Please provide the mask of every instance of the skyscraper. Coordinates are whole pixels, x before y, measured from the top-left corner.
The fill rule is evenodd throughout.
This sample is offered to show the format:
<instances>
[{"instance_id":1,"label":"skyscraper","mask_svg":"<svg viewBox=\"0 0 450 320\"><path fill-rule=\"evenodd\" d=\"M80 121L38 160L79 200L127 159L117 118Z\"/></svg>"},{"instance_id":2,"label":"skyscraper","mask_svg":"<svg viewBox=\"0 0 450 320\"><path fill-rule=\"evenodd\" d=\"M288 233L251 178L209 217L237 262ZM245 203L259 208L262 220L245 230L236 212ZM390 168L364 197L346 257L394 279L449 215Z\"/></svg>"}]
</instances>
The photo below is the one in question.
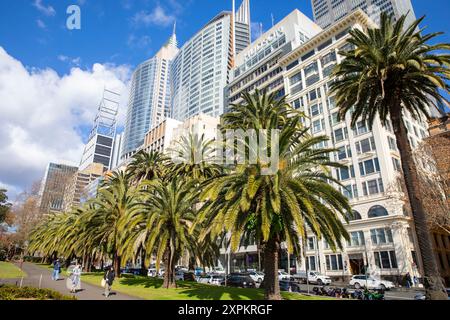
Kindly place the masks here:
<instances>
[{"instance_id":1,"label":"skyscraper","mask_svg":"<svg viewBox=\"0 0 450 320\"><path fill-rule=\"evenodd\" d=\"M57 163L50 163L47 167L44 179L41 186L40 195L40 211L43 213L47 213L50 211L55 211L59 212L63 210L63 205L65 192L72 181L73 175L77 172L78 168L69 164Z\"/></svg>"},{"instance_id":2,"label":"skyscraper","mask_svg":"<svg viewBox=\"0 0 450 320\"><path fill-rule=\"evenodd\" d=\"M379 23L380 13L385 12L392 14L397 18L409 12L407 19L407 25L415 20L415 14L410 0L312 0L312 5L315 22L323 28L326 28L350 13L358 9L362 9L367 14L371 17L374 22Z\"/></svg>"},{"instance_id":3,"label":"skyscraper","mask_svg":"<svg viewBox=\"0 0 450 320\"><path fill-rule=\"evenodd\" d=\"M121 160L125 160L132 156L135 151L143 144L146 133L153 127L160 123L169 115L171 99L170 80L170 69L172 61L178 52L175 27L172 35L166 43L155 56L138 66L133 75L125 127L122 145Z\"/></svg>"},{"instance_id":4,"label":"skyscraper","mask_svg":"<svg viewBox=\"0 0 450 320\"><path fill-rule=\"evenodd\" d=\"M82 171L93 163L99 163L103 165L107 168L110 168L114 141L116 133L116 125L119 103L119 94L109 90L105 89L102 100L99 105L97 114L87 143L84 150L80 165L80 171Z\"/></svg>"},{"instance_id":5,"label":"skyscraper","mask_svg":"<svg viewBox=\"0 0 450 320\"><path fill-rule=\"evenodd\" d=\"M228 83L230 70L233 66L235 54L240 52L250 44L250 19L249 0L244 0L236 15L231 12L222 12L208 22L205 26L183 45L172 66L172 90L173 96L171 117L179 121L183 121L201 113L216 117L224 113L224 89Z\"/></svg>"}]
</instances>

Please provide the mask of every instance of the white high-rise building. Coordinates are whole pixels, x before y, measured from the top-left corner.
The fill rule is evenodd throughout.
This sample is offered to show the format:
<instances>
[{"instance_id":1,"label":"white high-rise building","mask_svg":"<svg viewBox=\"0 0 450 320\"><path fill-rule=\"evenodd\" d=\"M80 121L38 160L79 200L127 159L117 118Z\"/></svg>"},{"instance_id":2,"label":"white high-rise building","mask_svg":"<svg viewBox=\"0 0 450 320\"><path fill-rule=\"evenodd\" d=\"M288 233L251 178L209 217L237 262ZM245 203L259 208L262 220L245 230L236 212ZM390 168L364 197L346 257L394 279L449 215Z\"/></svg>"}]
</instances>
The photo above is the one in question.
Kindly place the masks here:
<instances>
[{"instance_id":1,"label":"white high-rise building","mask_svg":"<svg viewBox=\"0 0 450 320\"><path fill-rule=\"evenodd\" d=\"M407 20L407 24L412 23L415 19L414 11L410 0L312 0L312 5L315 22L323 28L326 28L342 18L358 9L362 9L374 22L378 23L380 18L380 13L385 12L393 14L395 18L399 18L401 15L408 14Z\"/></svg>"},{"instance_id":2,"label":"white high-rise building","mask_svg":"<svg viewBox=\"0 0 450 320\"><path fill-rule=\"evenodd\" d=\"M224 89L228 83L230 70L234 64L234 56L250 44L250 17L249 0L244 0L236 15L231 12L222 12L210 21L188 41L184 44L172 65L172 118L179 121L183 121L196 115L202 113L215 117L220 116L224 111Z\"/></svg>"},{"instance_id":3,"label":"white high-rise building","mask_svg":"<svg viewBox=\"0 0 450 320\"><path fill-rule=\"evenodd\" d=\"M176 35L174 25L174 32L167 42L154 57L139 65L133 74L125 128L122 144L121 161L129 159L144 142L145 135L151 128L161 123L170 114L171 96L170 84L171 76L170 72L172 61L178 52Z\"/></svg>"}]
</instances>

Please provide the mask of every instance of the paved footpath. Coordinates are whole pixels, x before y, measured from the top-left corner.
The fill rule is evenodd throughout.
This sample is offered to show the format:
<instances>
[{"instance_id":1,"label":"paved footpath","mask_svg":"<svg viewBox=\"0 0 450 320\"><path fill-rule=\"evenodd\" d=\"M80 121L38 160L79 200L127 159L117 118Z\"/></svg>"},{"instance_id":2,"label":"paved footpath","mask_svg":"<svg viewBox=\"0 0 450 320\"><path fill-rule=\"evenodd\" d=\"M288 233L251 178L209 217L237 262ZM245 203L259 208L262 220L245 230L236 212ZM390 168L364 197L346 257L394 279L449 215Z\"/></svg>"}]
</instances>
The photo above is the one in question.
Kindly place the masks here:
<instances>
[{"instance_id":1,"label":"paved footpath","mask_svg":"<svg viewBox=\"0 0 450 320\"><path fill-rule=\"evenodd\" d=\"M51 278L51 270L47 268L30 263L23 263L23 271L27 272L27 277L23 279L22 285L25 286L39 287L39 281L42 274L41 288L48 288L59 292L67 296L73 296L80 300L141 300L140 298L134 297L120 293L114 291L114 283L113 285L113 289L110 296L107 298L102 294L104 289L100 286L96 286L83 282L83 276L81 276L81 285L82 291L75 293L70 293L66 286L66 280L67 276L63 273L58 281L53 281ZM16 284L20 283L20 279L0 280L0 283L11 283Z\"/></svg>"}]
</instances>

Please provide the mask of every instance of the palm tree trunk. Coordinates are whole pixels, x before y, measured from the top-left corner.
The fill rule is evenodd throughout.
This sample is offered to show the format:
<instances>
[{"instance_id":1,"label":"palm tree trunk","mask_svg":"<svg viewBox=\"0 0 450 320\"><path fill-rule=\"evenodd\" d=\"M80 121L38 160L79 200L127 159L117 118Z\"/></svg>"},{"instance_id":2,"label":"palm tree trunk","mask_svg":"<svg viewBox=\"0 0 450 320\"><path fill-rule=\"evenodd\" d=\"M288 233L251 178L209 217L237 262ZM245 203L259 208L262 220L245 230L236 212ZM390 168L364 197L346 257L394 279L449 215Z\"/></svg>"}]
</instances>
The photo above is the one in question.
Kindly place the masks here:
<instances>
[{"instance_id":1,"label":"palm tree trunk","mask_svg":"<svg viewBox=\"0 0 450 320\"><path fill-rule=\"evenodd\" d=\"M396 106L391 108L390 113L398 148L401 156L402 166L405 183L412 212L424 273L424 284L426 291L426 295L428 299L437 300L447 300L447 294L445 293L444 286L441 279L433 250L426 214L421 199L419 182L416 165L412 153L411 147L408 138L407 130L402 118L401 110Z\"/></svg>"},{"instance_id":2,"label":"palm tree trunk","mask_svg":"<svg viewBox=\"0 0 450 320\"><path fill-rule=\"evenodd\" d=\"M280 291L278 277L278 262L279 258L280 242L277 236L272 236L269 240L265 245L264 250L264 254L265 290L265 300L281 300L281 296Z\"/></svg>"},{"instance_id":3,"label":"palm tree trunk","mask_svg":"<svg viewBox=\"0 0 450 320\"><path fill-rule=\"evenodd\" d=\"M163 258L165 269L163 287L168 289L169 288L176 288L175 273L175 268L173 259L174 255L171 251L170 246L168 245Z\"/></svg>"},{"instance_id":4,"label":"palm tree trunk","mask_svg":"<svg viewBox=\"0 0 450 320\"><path fill-rule=\"evenodd\" d=\"M145 264L146 252L144 248L142 246L141 251L141 271L143 275L146 275L147 273L147 269Z\"/></svg>"},{"instance_id":5,"label":"palm tree trunk","mask_svg":"<svg viewBox=\"0 0 450 320\"><path fill-rule=\"evenodd\" d=\"M113 264L115 273L118 278L120 278L121 274L120 270L121 264L121 258L116 252L114 255L114 259Z\"/></svg>"}]
</instances>

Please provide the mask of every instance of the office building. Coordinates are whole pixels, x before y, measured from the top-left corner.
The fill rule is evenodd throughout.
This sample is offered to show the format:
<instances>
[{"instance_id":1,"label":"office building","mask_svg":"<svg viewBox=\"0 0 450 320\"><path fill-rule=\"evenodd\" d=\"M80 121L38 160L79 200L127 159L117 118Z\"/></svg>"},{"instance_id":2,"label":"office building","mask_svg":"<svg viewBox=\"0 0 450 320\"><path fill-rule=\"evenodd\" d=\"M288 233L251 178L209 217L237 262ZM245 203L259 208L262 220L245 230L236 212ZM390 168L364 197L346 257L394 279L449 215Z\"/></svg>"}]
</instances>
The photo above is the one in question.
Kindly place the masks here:
<instances>
[{"instance_id":1,"label":"office building","mask_svg":"<svg viewBox=\"0 0 450 320\"><path fill-rule=\"evenodd\" d=\"M407 19L407 24L412 23L415 19L414 11L410 0L312 0L312 5L315 22L325 29L344 17L359 9L363 10L375 23L379 24L380 14L382 12L386 12L393 15L398 19L401 15L408 14Z\"/></svg>"},{"instance_id":2,"label":"office building","mask_svg":"<svg viewBox=\"0 0 450 320\"><path fill-rule=\"evenodd\" d=\"M224 113L224 89L228 82L231 69L234 63L234 56L250 44L250 18L249 1L244 0L236 15L232 12L222 12L215 17L183 45L172 66L172 92L173 96L171 117L176 120L183 121L201 113L216 117Z\"/></svg>"},{"instance_id":3,"label":"office building","mask_svg":"<svg viewBox=\"0 0 450 320\"><path fill-rule=\"evenodd\" d=\"M174 31L172 35L166 43L158 52L154 57L146 61L137 67L133 74L125 127L122 145L121 160L123 161L129 159L144 142L145 135L151 128L161 123L170 114L171 98L171 89L170 85L171 77L170 73L172 61L178 52L176 35L174 26Z\"/></svg>"},{"instance_id":4,"label":"office building","mask_svg":"<svg viewBox=\"0 0 450 320\"><path fill-rule=\"evenodd\" d=\"M350 28L365 30L376 25L362 10L357 10L295 48L280 58L277 65L282 71L285 93L290 104L306 114L305 125L309 127L312 135L327 135L332 139L318 147L337 148L331 160L339 162L345 167L333 170L332 175L342 183L343 187L337 186L349 200L354 210L348 225L342 218L350 237L350 241L345 243L343 251L333 252L325 241L310 236L306 241L306 258L286 255L285 245L282 251L280 267L292 273L307 269L325 274L335 279L347 279L356 274L367 273L399 281L408 271L413 276L420 276L421 267L416 252L416 242L412 218L404 205L403 196L399 196L397 175L401 174L400 157L391 125L384 128L378 118L371 131L363 121L358 122L355 129L351 129L349 116L343 121L338 121L335 100L329 93L329 87L333 80L330 76L332 68L343 59L337 52L351 48L346 41ZM241 268L245 265L250 268L257 268L261 265L260 254L255 244L246 248L242 247L236 254L229 255L227 249L223 247L220 265ZM406 119L411 145L416 147L420 141L428 136L427 130L428 126L425 121L416 121L406 112Z\"/></svg>"},{"instance_id":5,"label":"office building","mask_svg":"<svg viewBox=\"0 0 450 320\"><path fill-rule=\"evenodd\" d=\"M120 133L122 134L116 134L114 141L112 152L112 158L111 162L110 169L113 170L118 167L119 167L122 162L121 157L121 152L123 147L124 133Z\"/></svg>"},{"instance_id":6,"label":"office building","mask_svg":"<svg viewBox=\"0 0 450 320\"><path fill-rule=\"evenodd\" d=\"M165 153L173 138L173 133L176 127L182 123L178 121L171 118L166 118L165 120L155 127L150 130L146 135L144 144L142 148L147 152L152 152L150 151L156 152Z\"/></svg>"},{"instance_id":7,"label":"office building","mask_svg":"<svg viewBox=\"0 0 450 320\"><path fill-rule=\"evenodd\" d=\"M106 169L103 164L97 163L92 163L85 169L81 171L77 171L72 177L70 182L65 191L64 196L64 201L63 208L66 212L79 207L82 203L81 199L86 197L86 192L85 188L92 182L103 175L103 174Z\"/></svg>"},{"instance_id":8,"label":"office building","mask_svg":"<svg viewBox=\"0 0 450 320\"><path fill-rule=\"evenodd\" d=\"M113 152L114 141L116 134L117 119L120 95L112 91L105 89L104 92L103 97L99 105L98 110L93 127L90 133L89 138L83 153L80 165L80 171L84 170L94 163L100 163L107 168L111 168L111 163Z\"/></svg>"},{"instance_id":9,"label":"office building","mask_svg":"<svg viewBox=\"0 0 450 320\"><path fill-rule=\"evenodd\" d=\"M50 163L47 167L45 175L41 185L40 194L40 213L59 212L63 211L64 196L73 176L78 171L78 167L72 165L60 163Z\"/></svg>"},{"instance_id":10,"label":"office building","mask_svg":"<svg viewBox=\"0 0 450 320\"><path fill-rule=\"evenodd\" d=\"M242 96L242 92L251 92L256 89L265 90L269 93L277 91L280 95L284 95L284 89L283 70L278 64L279 59L323 30L302 13L297 10L295 10L287 16L236 56L235 65L231 73L231 80L226 90L227 100L227 106L232 103L239 103L243 101Z\"/></svg>"}]
</instances>

